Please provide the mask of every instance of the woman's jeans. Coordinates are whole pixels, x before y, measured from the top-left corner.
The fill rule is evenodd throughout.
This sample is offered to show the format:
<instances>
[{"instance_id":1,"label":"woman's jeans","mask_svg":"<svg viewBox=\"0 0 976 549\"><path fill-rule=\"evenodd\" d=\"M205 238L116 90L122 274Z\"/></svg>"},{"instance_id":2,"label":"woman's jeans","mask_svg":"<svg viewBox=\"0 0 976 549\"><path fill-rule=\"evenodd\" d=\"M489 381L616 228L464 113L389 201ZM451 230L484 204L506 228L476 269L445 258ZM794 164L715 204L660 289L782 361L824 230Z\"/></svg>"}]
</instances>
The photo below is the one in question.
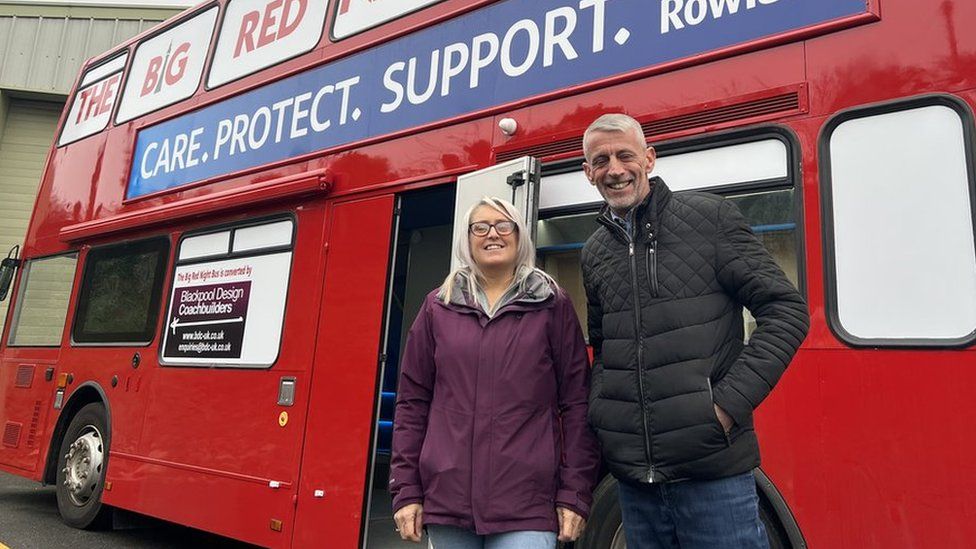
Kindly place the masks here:
<instances>
[{"instance_id":1,"label":"woman's jeans","mask_svg":"<svg viewBox=\"0 0 976 549\"><path fill-rule=\"evenodd\" d=\"M628 549L730 549L769 549L768 541L764 527L758 516L758 498L753 474L749 472L722 479L639 485L619 483L619 497Z\"/></svg>"},{"instance_id":2,"label":"woman's jeans","mask_svg":"<svg viewBox=\"0 0 976 549\"><path fill-rule=\"evenodd\" d=\"M555 549L557 537L555 532L539 531L520 531L486 535L478 535L471 531L452 526L427 525L427 532L431 549Z\"/></svg>"}]
</instances>

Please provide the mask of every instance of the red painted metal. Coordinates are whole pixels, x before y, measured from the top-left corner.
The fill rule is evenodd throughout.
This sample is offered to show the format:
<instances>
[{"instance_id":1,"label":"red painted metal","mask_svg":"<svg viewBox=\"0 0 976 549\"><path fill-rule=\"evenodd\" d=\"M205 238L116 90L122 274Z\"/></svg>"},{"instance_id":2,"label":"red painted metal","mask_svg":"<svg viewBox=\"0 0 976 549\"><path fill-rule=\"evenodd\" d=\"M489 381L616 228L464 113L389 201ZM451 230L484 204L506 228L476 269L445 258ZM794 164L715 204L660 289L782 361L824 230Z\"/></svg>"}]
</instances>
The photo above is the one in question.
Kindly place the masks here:
<instances>
[{"instance_id":1,"label":"red painted metal","mask_svg":"<svg viewBox=\"0 0 976 549\"><path fill-rule=\"evenodd\" d=\"M324 299L319 318L319 335L313 358L315 371L311 378L311 393L303 452L297 519L293 547L355 547L360 541L364 497L372 437L381 337L394 200L392 194L373 198L340 202L334 205L328 215L331 220L327 238L327 259L323 284ZM315 490L324 490L324 497L315 497Z\"/></svg>"},{"instance_id":2,"label":"red painted metal","mask_svg":"<svg viewBox=\"0 0 976 549\"><path fill-rule=\"evenodd\" d=\"M248 186L229 189L132 211L114 216L63 227L60 232L61 239L67 243L108 236L134 229L144 229L168 223L176 223L200 216L215 214L224 210L238 209L242 207L283 201L327 192L330 184L328 170L315 170L310 172L263 181Z\"/></svg>"},{"instance_id":3,"label":"red painted metal","mask_svg":"<svg viewBox=\"0 0 976 549\"><path fill-rule=\"evenodd\" d=\"M45 368L73 374L66 401L86 382L102 387L111 407L113 442L108 472L113 487L104 497L110 504L271 547L355 547L361 541L368 454L370 449L394 193L444 182L458 174L492 164L499 153L507 155L579 136L597 114L621 110L645 121L798 89L803 107L773 118L731 120L662 136L670 138L756 123L782 125L796 135L801 160L806 290L814 324L800 354L757 416L765 470L784 496L809 545L816 548L967 547L976 536L974 442L969 433L976 420L969 387L976 383L974 350L853 350L835 338L825 322L818 144L824 121L843 108L929 93L948 93L976 103L976 3L959 0L868 0L870 15L633 73L232 174L131 201L123 199L136 130L348 55L489 3L485 0L449 0L333 44L326 35L313 51L209 92L201 86L194 98L50 152L22 253L28 258L79 250L82 265L88 245L165 234L175 243L184 231L276 213L295 212L298 229L280 358L271 370L206 370L159 367L158 340L143 348L73 346L67 330L59 348L8 347L0 348L0 420L29 425L40 402L34 447L26 445L26 427L16 449L0 447L0 468L41 481L60 412L52 408L53 383L42 381ZM296 405L286 410L276 404L277 385L282 375L298 377ZM31 387L15 387L17 367L32 364L36 373ZM515 117L520 131L508 138L496 129L500 117ZM138 371L129 365L136 350L144 359ZM549 159L573 158L580 152L565 150ZM325 170L330 172L328 194L320 190ZM288 426L279 427L279 412L289 411ZM269 528L271 520L282 520L282 533ZM109 381L116 374L123 381L113 390Z\"/></svg>"}]
</instances>

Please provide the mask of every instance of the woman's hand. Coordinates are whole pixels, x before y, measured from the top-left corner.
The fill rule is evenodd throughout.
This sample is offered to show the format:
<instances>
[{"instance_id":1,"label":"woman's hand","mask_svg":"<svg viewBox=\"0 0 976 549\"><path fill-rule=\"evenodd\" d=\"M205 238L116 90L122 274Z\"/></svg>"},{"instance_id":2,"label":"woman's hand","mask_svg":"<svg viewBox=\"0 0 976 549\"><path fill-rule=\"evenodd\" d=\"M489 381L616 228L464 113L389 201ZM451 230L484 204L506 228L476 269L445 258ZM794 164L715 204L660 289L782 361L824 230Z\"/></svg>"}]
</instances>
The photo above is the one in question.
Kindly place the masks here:
<instances>
[{"instance_id":1,"label":"woman's hand","mask_svg":"<svg viewBox=\"0 0 976 549\"><path fill-rule=\"evenodd\" d=\"M573 511L562 507L556 507L559 524L558 542L572 542L577 540L581 534L585 525L585 521L580 515Z\"/></svg>"},{"instance_id":2,"label":"woman's hand","mask_svg":"<svg viewBox=\"0 0 976 549\"><path fill-rule=\"evenodd\" d=\"M423 525L423 506L418 503L412 503L404 506L395 512L394 517L396 528L402 539L407 541L420 542Z\"/></svg>"}]
</instances>

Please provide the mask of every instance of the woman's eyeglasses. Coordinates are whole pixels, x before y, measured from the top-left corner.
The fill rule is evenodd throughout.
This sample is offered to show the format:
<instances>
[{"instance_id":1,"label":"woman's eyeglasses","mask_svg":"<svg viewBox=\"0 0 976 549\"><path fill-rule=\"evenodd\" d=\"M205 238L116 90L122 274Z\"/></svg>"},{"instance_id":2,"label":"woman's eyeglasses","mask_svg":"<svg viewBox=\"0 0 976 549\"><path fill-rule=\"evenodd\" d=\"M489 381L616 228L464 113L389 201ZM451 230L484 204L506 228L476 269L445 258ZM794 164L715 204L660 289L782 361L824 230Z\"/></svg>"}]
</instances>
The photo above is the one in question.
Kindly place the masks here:
<instances>
[{"instance_id":1,"label":"woman's eyeglasses","mask_svg":"<svg viewBox=\"0 0 976 549\"><path fill-rule=\"evenodd\" d=\"M477 222L469 224L469 232L474 235L480 237L487 236L493 226L496 232L500 236L505 236L513 233L517 227L514 221L502 221L497 223Z\"/></svg>"}]
</instances>

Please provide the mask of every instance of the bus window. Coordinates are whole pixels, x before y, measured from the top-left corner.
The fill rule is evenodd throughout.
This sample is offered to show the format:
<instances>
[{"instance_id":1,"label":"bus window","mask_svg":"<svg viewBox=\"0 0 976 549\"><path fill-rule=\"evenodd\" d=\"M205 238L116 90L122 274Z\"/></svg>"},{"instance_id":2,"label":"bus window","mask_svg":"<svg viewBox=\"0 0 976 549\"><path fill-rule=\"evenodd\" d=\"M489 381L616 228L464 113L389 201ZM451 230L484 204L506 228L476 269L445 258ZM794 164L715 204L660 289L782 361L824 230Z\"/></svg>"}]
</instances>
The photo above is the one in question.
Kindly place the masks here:
<instances>
[{"instance_id":1,"label":"bus window","mask_svg":"<svg viewBox=\"0 0 976 549\"><path fill-rule=\"evenodd\" d=\"M703 190L724 196L735 203L749 222L754 232L794 284L801 288L799 263L801 244L796 217L798 196L794 188L788 141L778 136L728 144L709 142L676 147L665 144L658 149L659 157L652 175L661 176L673 191ZM586 240L597 228L597 211L602 204L602 199L580 170L558 173L544 177L540 193L540 205L554 213L540 212L537 243L539 266L548 272L571 295L582 325L586 326L586 299L580 265L581 250ZM755 328L755 321L749 311L744 309L745 339ZM559 215L560 210L574 213Z\"/></svg>"},{"instance_id":2,"label":"bus window","mask_svg":"<svg viewBox=\"0 0 976 549\"><path fill-rule=\"evenodd\" d=\"M319 42L322 34L328 2L322 0L313 2L299 1L277 1L258 3L241 0L232 0L227 4L207 82L208 88L214 88L312 50Z\"/></svg>"},{"instance_id":3,"label":"bus window","mask_svg":"<svg viewBox=\"0 0 976 549\"><path fill-rule=\"evenodd\" d=\"M144 345L152 341L157 322L162 289L169 248L169 239L157 238L152 240L95 248L87 254L72 334L73 342L77 344L94 343L134 344Z\"/></svg>"},{"instance_id":4,"label":"bus window","mask_svg":"<svg viewBox=\"0 0 976 549\"><path fill-rule=\"evenodd\" d=\"M937 96L843 113L829 123L824 133L823 185L829 319L837 334L848 343L868 345L956 345L972 343L976 330L976 259L973 220L972 121L969 109L948 96Z\"/></svg>"},{"instance_id":5,"label":"bus window","mask_svg":"<svg viewBox=\"0 0 976 549\"><path fill-rule=\"evenodd\" d=\"M128 56L126 52L86 72L72 101L58 144L60 146L100 132L107 126L116 100L119 94L123 71Z\"/></svg>"},{"instance_id":6,"label":"bus window","mask_svg":"<svg viewBox=\"0 0 976 549\"><path fill-rule=\"evenodd\" d=\"M176 366L270 368L278 359L293 253L295 222L290 218L279 218L187 235L179 243L167 316L165 320L161 354L163 365Z\"/></svg>"},{"instance_id":7,"label":"bus window","mask_svg":"<svg viewBox=\"0 0 976 549\"><path fill-rule=\"evenodd\" d=\"M61 343L77 260L77 253L31 260L26 263L10 331L9 346L57 346Z\"/></svg>"},{"instance_id":8,"label":"bus window","mask_svg":"<svg viewBox=\"0 0 976 549\"><path fill-rule=\"evenodd\" d=\"M442 0L342 0L336 3L336 14L333 21L332 36L333 40L340 40L397 18Z\"/></svg>"},{"instance_id":9,"label":"bus window","mask_svg":"<svg viewBox=\"0 0 976 549\"><path fill-rule=\"evenodd\" d=\"M116 123L123 123L191 96L196 90L200 81L219 9L215 6L198 13L187 19L140 43L136 48L116 117Z\"/></svg>"}]
</instances>

